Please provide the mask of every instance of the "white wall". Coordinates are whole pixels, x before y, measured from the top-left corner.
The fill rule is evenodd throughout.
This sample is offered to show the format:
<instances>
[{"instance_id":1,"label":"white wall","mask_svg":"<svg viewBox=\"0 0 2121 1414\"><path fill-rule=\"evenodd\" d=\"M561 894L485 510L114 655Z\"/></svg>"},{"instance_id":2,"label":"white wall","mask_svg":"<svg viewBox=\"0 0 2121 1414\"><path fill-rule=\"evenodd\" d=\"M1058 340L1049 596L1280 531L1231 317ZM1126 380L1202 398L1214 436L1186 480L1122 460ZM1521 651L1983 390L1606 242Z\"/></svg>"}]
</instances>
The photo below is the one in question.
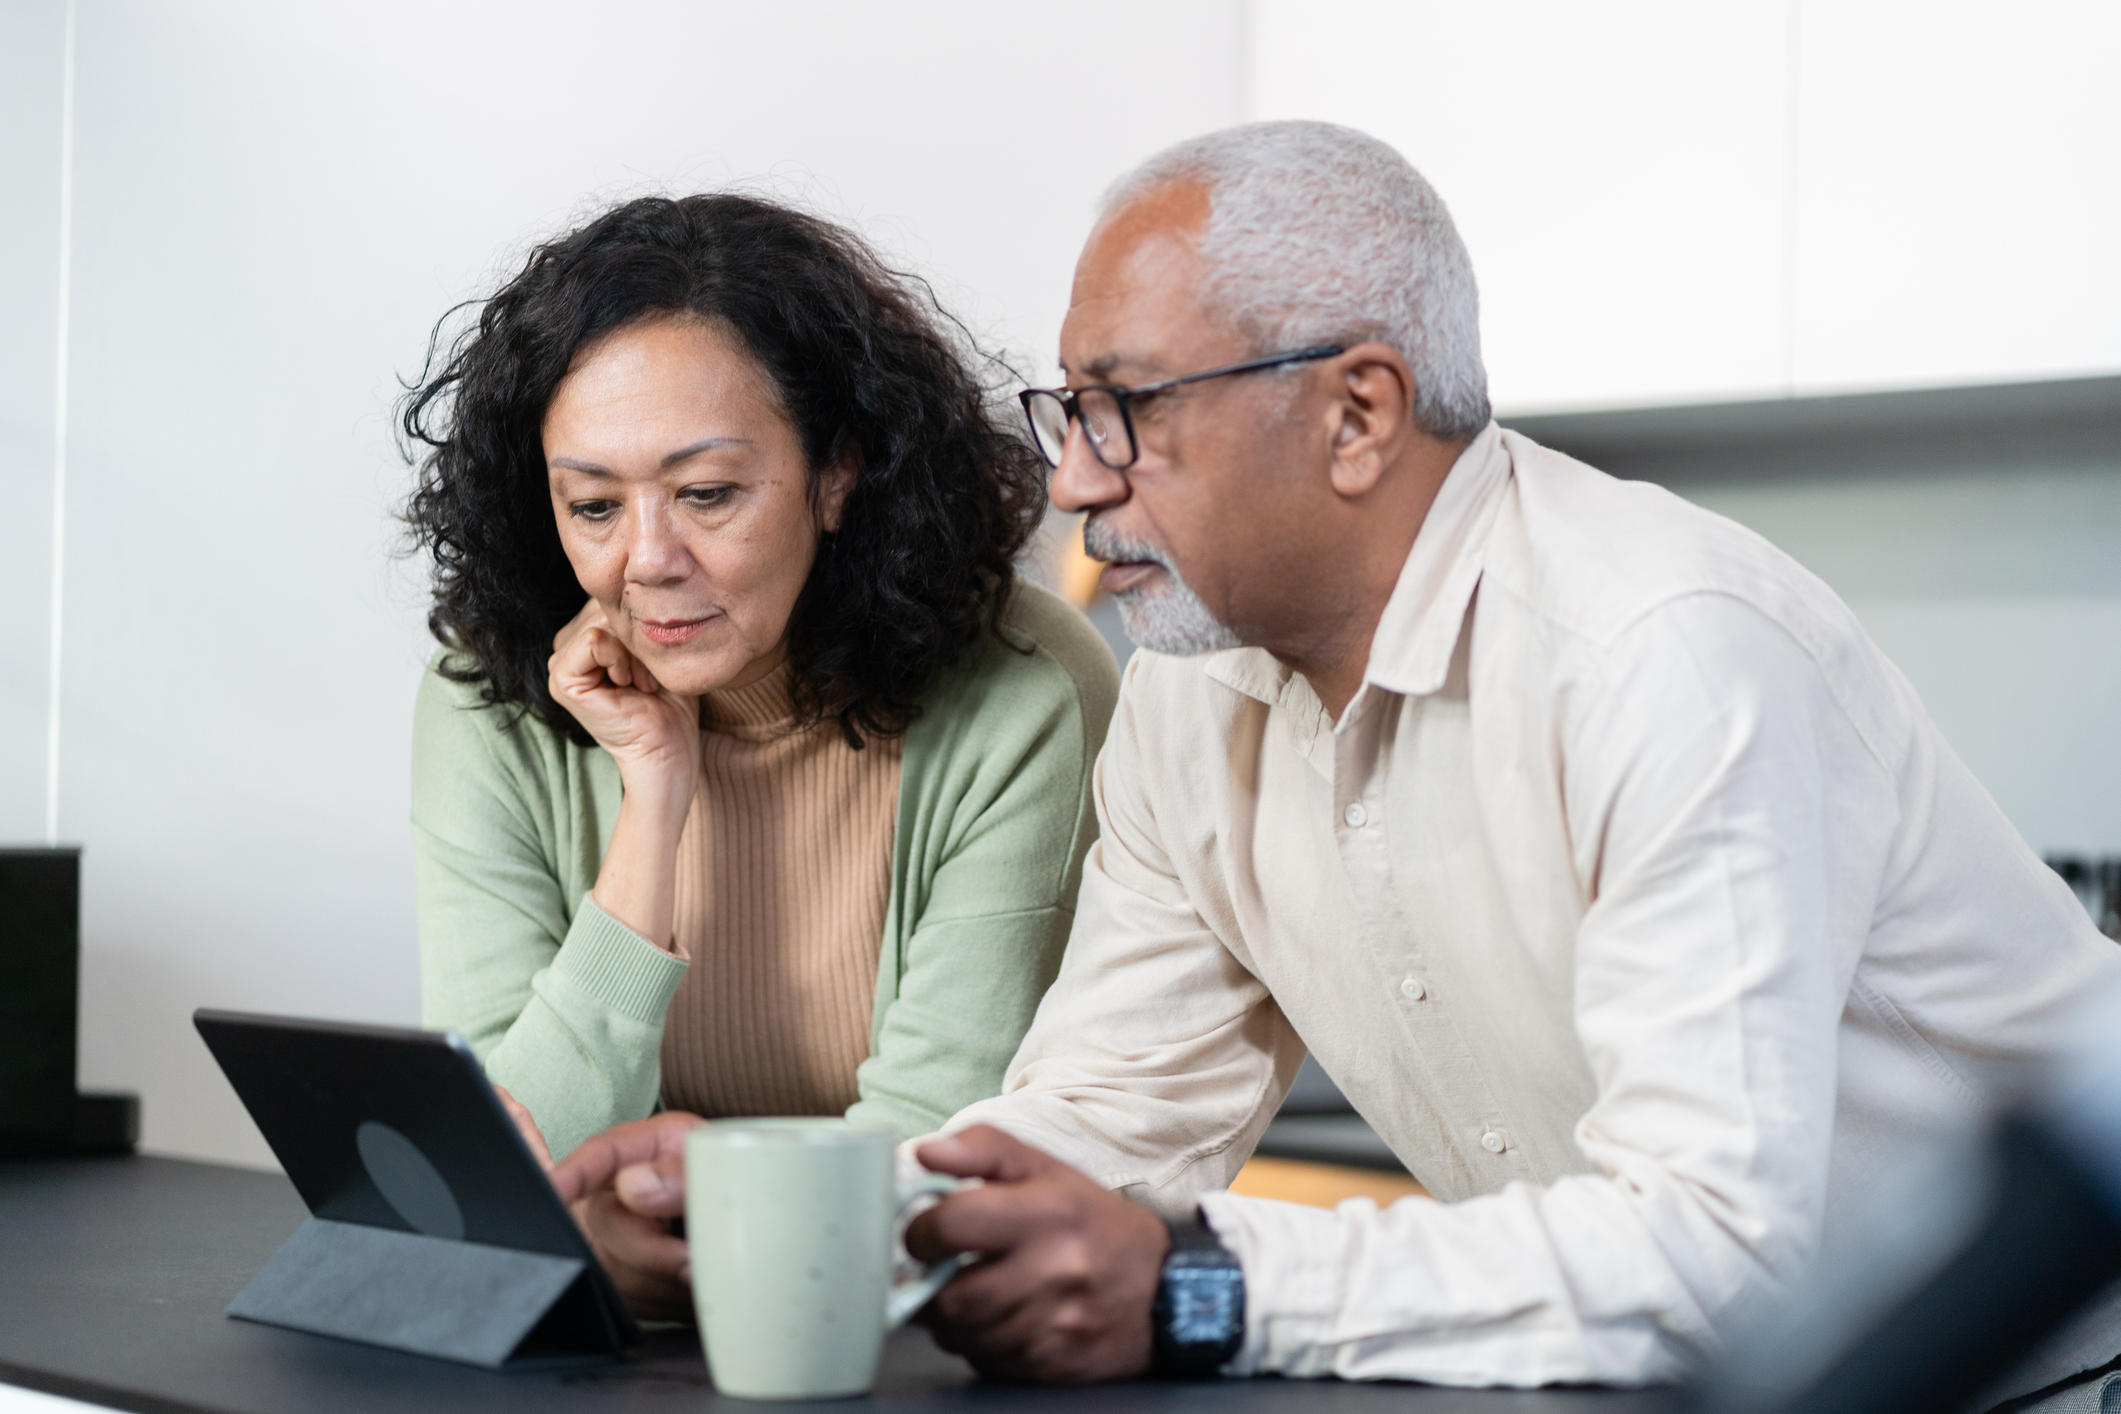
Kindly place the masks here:
<instances>
[{"instance_id":1,"label":"white wall","mask_svg":"<svg viewBox=\"0 0 2121 1414\"><path fill-rule=\"evenodd\" d=\"M1837 588L1873 639L1911 680L1942 732L2034 848L2045 853L2121 854L2121 447L2107 466L2044 465L2034 458L1984 471L1858 475L1828 481L1807 476L1674 484L1675 491L1760 531Z\"/></svg>"},{"instance_id":2,"label":"white wall","mask_svg":"<svg viewBox=\"0 0 2121 1414\"><path fill-rule=\"evenodd\" d=\"M0 376L0 487L5 489L5 512L0 514L0 700L0 842L33 840L43 831L45 814L47 661L52 535L53 446L59 219L62 13L57 5L0 5L0 193Z\"/></svg>"},{"instance_id":3,"label":"white wall","mask_svg":"<svg viewBox=\"0 0 2121 1414\"><path fill-rule=\"evenodd\" d=\"M142 1092L148 1148L265 1163L268 1155L188 1025L199 1004L409 1023L417 1014L406 774L410 704L426 645L417 573L391 562L391 510L407 484L387 423L397 375L417 370L434 318L518 260L528 241L609 195L757 180L857 224L897 259L927 273L969 321L1050 365L1073 256L1102 183L1159 145L1239 116L1235 0L1075 4L1067 15L971 2L868 5L371 3L349 8L201 0L180 6L80 0L61 836L85 843L83 1082ZM0 838L33 838L42 816L60 0L16 0L0 12L1 163L0 432L10 510L1 520Z\"/></svg>"}]
</instances>

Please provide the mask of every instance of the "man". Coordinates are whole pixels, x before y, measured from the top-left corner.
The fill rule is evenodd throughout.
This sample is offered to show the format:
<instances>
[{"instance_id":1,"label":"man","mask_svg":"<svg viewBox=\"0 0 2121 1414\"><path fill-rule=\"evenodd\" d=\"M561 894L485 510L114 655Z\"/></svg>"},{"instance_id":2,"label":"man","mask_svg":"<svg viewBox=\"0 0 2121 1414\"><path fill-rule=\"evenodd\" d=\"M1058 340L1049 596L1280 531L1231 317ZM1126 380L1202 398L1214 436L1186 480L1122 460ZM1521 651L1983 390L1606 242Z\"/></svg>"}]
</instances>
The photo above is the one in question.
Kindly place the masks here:
<instances>
[{"instance_id":1,"label":"man","mask_svg":"<svg viewBox=\"0 0 2121 1414\"><path fill-rule=\"evenodd\" d=\"M1052 1380L1122 1377L1160 1367L1517 1385L1671 1379L1716 1346L1718 1319L1803 1270L1874 1175L1915 1142L1968 1121L2005 1069L2047 1056L2072 998L2121 974L2121 959L1950 752L1907 685L1826 587L1757 537L1654 488L1619 482L1495 427L1489 418L1471 267L1441 202L1396 152L1346 128L1290 122L1233 129L1171 148L1116 185L1080 260L1061 342L1069 389L1025 400L1055 468L1053 503L1086 514L1085 540L1139 645L1098 771L1099 827L1066 960L997 1098L971 1107L916 1152L928 1167L984 1180L919 1218L908 1237L917 1254L982 1253L929 1308L937 1339L990 1371ZM1437 1198L1322 1210L1226 1194L1308 1049ZM569 1196L624 1163L623 1144L586 1154ZM2061 1358L2082 1369L2121 1348L2111 1331Z\"/></svg>"}]
</instances>

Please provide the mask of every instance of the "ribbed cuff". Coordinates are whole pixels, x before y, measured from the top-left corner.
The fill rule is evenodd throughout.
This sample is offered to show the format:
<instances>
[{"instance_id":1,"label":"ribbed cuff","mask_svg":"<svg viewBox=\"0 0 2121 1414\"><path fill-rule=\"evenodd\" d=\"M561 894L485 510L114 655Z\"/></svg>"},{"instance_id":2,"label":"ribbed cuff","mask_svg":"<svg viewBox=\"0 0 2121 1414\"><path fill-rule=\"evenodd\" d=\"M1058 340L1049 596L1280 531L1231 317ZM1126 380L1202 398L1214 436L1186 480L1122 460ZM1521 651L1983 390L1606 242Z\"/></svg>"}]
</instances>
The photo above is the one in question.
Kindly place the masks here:
<instances>
[{"instance_id":1,"label":"ribbed cuff","mask_svg":"<svg viewBox=\"0 0 2121 1414\"><path fill-rule=\"evenodd\" d=\"M645 1024L661 1024L671 998L689 966L605 913L592 898L586 894L550 970L557 978L622 1015Z\"/></svg>"}]
</instances>

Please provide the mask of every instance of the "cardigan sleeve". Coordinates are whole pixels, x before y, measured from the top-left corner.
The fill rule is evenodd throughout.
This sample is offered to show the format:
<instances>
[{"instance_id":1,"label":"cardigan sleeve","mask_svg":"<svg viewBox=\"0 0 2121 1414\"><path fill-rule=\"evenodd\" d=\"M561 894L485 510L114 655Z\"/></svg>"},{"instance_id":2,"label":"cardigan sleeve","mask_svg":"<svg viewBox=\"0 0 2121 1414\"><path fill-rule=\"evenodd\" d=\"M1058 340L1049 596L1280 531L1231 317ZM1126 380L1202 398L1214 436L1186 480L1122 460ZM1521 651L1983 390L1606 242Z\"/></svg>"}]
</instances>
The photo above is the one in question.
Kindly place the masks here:
<instances>
[{"instance_id":1,"label":"cardigan sleeve","mask_svg":"<svg viewBox=\"0 0 2121 1414\"><path fill-rule=\"evenodd\" d=\"M1083 857L1097 834L1090 778L1117 696L1118 675L1109 650L1082 616L1041 591L1024 588L1006 625L1015 644L989 644L981 667L917 724L910 739L895 863L897 958L894 992L880 999L870 1056L856 1074L861 1099L847 1112L852 1119L888 1124L904 1137L931 1132L964 1106L994 1094L1058 966L1072 921ZM889 984L893 937L887 935L884 983Z\"/></svg>"},{"instance_id":2,"label":"cardigan sleeve","mask_svg":"<svg viewBox=\"0 0 2121 1414\"><path fill-rule=\"evenodd\" d=\"M654 1108L660 1085L659 1055L664 1013L687 966L601 911L580 881L572 898L566 861L584 820L568 799L587 792L587 780L570 781L566 747L529 718L511 724L504 710L480 707L475 691L427 673L415 709L412 792L424 1024L463 1033L493 1079L531 1110L556 1158L613 1122L645 1116ZM589 841L590 878L601 841Z\"/></svg>"}]
</instances>

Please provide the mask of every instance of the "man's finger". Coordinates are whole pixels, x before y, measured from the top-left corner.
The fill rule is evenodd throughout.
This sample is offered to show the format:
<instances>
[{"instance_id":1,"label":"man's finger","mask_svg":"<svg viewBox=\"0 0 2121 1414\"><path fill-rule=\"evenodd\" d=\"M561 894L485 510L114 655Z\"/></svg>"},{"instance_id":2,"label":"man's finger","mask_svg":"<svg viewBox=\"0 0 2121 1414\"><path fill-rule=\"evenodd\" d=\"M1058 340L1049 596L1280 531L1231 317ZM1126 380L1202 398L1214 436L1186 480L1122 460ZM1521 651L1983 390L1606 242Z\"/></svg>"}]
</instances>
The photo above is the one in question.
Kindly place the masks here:
<instances>
[{"instance_id":1,"label":"man's finger","mask_svg":"<svg viewBox=\"0 0 2121 1414\"><path fill-rule=\"evenodd\" d=\"M1052 1171L1060 1162L990 1125L977 1125L922 1143L914 1155L927 1169L960 1177L977 1177L991 1182L1016 1183Z\"/></svg>"},{"instance_id":2,"label":"man's finger","mask_svg":"<svg viewBox=\"0 0 2121 1414\"><path fill-rule=\"evenodd\" d=\"M1011 1318L1037 1297L1035 1278L1027 1263L1018 1258L1000 1258L966 1266L934 1296L926 1310L931 1321L972 1332L985 1330Z\"/></svg>"},{"instance_id":3,"label":"man's finger","mask_svg":"<svg viewBox=\"0 0 2121 1414\"><path fill-rule=\"evenodd\" d=\"M1043 1367L1039 1353L1043 1347L1056 1342L1064 1345L1077 1339L1074 1332L1053 1330L1056 1308L1051 1301L1033 1296L983 1322L956 1322L940 1311L930 1318L936 1328L937 1343L973 1363L984 1374L1015 1378L1051 1378L1057 1371Z\"/></svg>"},{"instance_id":4,"label":"man's finger","mask_svg":"<svg viewBox=\"0 0 2121 1414\"><path fill-rule=\"evenodd\" d=\"M960 1252L1001 1253L1013 1250L1040 1231L1068 1220L1072 1212L1067 1191L1055 1183L990 1185L962 1190L948 1196L909 1223L905 1237L909 1253L923 1261L935 1261Z\"/></svg>"}]
</instances>

